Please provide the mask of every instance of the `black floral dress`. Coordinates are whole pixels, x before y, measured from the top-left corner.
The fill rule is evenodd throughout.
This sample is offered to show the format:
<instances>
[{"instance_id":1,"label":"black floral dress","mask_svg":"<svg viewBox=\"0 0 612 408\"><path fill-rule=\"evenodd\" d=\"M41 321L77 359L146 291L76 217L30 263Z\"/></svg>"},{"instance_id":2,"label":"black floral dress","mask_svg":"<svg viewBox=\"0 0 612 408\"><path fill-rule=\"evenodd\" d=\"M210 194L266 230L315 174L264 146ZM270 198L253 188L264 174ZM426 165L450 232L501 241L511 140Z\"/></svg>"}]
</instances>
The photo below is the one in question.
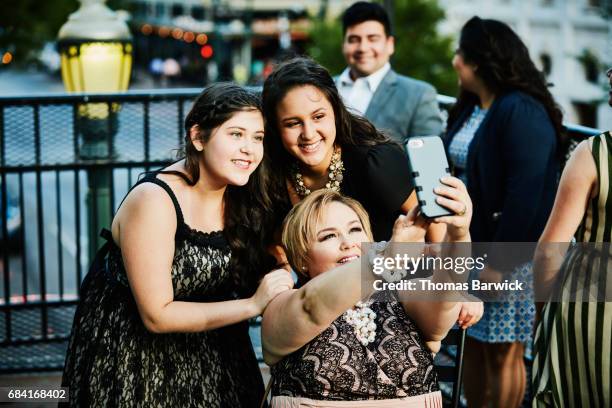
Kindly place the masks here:
<instances>
[{"instance_id":1,"label":"black floral dress","mask_svg":"<svg viewBox=\"0 0 612 408\"><path fill-rule=\"evenodd\" d=\"M375 293L372 297L373 302L370 307L376 314L375 323L377 327L375 340L366 346L362 345L355 334L353 326L346 322L344 314L339 317L324 331L303 347L287 356L271 368L272 376L272 396L297 397L329 401L349 401L393 399L417 396L438 391L438 381L432 355L422 339L421 333L405 312L402 306L389 291Z\"/></svg>"},{"instance_id":2,"label":"black floral dress","mask_svg":"<svg viewBox=\"0 0 612 408\"><path fill-rule=\"evenodd\" d=\"M78 306L69 343L62 384L70 389L70 406L92 407L257 407L263 396L263 382L249 336L247 322L199 333L154 334L146 329L140 317L128 284L120 249L113 243L110 232L106 231L107 244L101 249L81 287L81 300ZM150 173L139 182L152 182L163 188L171 197L177 212L177 228L171 274L175 301L215 302L233 299L233 279L228 268L232 252L222 232L204 233L191 229L184 221L178 201L169 186Z\"/></svg>"}]
</instances>

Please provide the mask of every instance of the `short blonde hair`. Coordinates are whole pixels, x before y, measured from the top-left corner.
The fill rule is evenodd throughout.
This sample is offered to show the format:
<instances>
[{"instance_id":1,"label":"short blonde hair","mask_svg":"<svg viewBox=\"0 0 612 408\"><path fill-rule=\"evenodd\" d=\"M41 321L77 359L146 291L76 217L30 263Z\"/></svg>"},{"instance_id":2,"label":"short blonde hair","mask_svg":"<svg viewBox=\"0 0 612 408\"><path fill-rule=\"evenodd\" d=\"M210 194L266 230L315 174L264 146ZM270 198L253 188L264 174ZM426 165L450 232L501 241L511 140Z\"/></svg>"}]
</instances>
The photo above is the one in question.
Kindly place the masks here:
<instances>
[{"instance_id":1,"label":"short blonde hair","mask_svg":"<svg viewBox=\"0 0 612 408\"><path fill-rule=\"evenodd\" d=\"M357 214L358 218L361 223L368 240L373 241L369 218L367 213L361 204L355 200L330 189L321 189L312 193L291 209L284 221L282 233L282 243L286 253L288 261L294 270L299 273L304 274L309 260L307 253L316 235L316 226L321 218L324 210L333 202L338 202L347 206Z\"/></svg>"}]
</instances>

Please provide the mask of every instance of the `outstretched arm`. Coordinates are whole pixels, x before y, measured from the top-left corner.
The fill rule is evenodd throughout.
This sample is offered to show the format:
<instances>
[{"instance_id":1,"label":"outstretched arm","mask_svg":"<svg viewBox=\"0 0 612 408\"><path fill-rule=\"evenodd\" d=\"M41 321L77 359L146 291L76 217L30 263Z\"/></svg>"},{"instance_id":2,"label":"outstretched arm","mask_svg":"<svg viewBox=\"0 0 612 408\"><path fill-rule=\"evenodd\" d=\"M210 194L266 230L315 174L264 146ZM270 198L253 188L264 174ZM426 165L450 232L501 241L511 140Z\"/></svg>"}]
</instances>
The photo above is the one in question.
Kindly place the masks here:
<instances>
[{"instance_id":1,"label":"outstretched arm","mask_svg":"<svg viewBox=\"0 0 612 408\"><path fill-rule=\"evenodd\" d=\"M552 211L539 242L569 242L574 235L586 211L589 199L597 193L597 171L588 141L583 141L577 146L566 165L562 175Z\"/></svg>"},{"instance_id":2,"label":"outstretched arm","mask_svg":"<svg viewBox=\"0 0 612 408\"><path fill-rule=\"evenodd\" d=\"M447 226L444 239L447 244L447 249L451 251L447 256L465 256L465 251L470 249L461 244L470 242L469 226L472 214L472 204L464 184L458 179L454 177L446 177L441 180L442 185L434 190L439 196L436 202L450 209L454 214L434 219L435 224ZM440 292L438 297L440 301L411 301L409 293L400 293L403 306L407 313L416 323L430 347L437 347L437 342L441 341L458 319L463 308L463 302L457 302L460 293L453 291L448 293ZM450 275L442 272L442 280L465 280L464 277ZM477 316L470 318L471 323L480 318L478 306L474 312ZM432 280L439 281L438 274L434 274ZM450 243L460 243L456 246L449 246Z\"/></svg>"},{"instance_id":3,"label":"outstretched arm","mask_svg":"<svg viewBox=\"0 0 612 408\"><path fill-rule=\"evenodd\" d=\"M285 356L305 345L328 327L339 316L354 305L362 297L361 260L355 260L317 276L311 280L298 290L293 290L282 293L272 300L263 314L262 327L262 342L264 359L267 364L273 365Z\"/></svg>"}]
</instances>

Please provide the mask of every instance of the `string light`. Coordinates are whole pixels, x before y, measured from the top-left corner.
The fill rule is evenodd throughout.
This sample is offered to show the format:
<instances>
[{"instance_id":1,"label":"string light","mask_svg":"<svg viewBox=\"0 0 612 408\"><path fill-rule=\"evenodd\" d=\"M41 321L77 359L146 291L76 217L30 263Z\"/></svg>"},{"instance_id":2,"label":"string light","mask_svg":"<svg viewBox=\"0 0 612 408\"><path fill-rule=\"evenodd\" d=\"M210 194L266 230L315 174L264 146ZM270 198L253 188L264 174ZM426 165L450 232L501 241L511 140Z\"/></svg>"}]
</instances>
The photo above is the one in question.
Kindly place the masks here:
<instances>
[{"instance_id":1,"label":"string light","mask_svg":"<svg viewBox=\"0 0 612 408\"><path fill-rule=\"evenodd\" d=\"M161 27L160 27L158 31L158 35L163 38L167 37L170 33L170 29L167 27L163 26Z\"/></svg>"},{"instance_id":2,"label":"string light","mask_svg":"<svg viewBox=\"0 0 612 408\"><path fill-rule=\"evenodd\" d=\"M208 39L208 37L206 34L202 33L200 34L198 34L197 38L196 36L196 41L199 45L203 45L207 43Z\"/></svg>"},{"instance_id":3,"label":"string light","mask_svg":"<svg viewBox=\"0 0 612 408\"><path fill-rule=\"evenodd\" d=\"M11 63L11 62L13 58L12 54L9 52L5 52L2 57L2 62L3 64L7 64Z\"/></svg>"},{"instance_id":4,"label":"string light","mask_svg":"<svg viewBox=\"0 0 612 408\"><path fill-rule=\"evenodd\" d=\"M180 40L183 36L183 30L179 29L180 28L175 28L172 32L172 37L177 40Z\"/></svg>"},{"instance_id":5,"label":"string light","mask_svg":"<svg viewBox=\"0 0 612 408\"><path fill-rule=\"evenodd\" d=\"M148 24L144 24L141 28L141 30L142 34L146 35L150 35L151 34L153 30L152 26Z\"/></svg>"},{"instance_id":6,"label":"string light","mask_svg":"<svg viewBox=\"0 0 612 408\"><path fill-rule=\"evenodd\" d=\"M192 32L185 32L185 33L183 36L183 40L188 43L190 43L194 41L195 39L195 34Z\"/></svg>"}]
</instances>

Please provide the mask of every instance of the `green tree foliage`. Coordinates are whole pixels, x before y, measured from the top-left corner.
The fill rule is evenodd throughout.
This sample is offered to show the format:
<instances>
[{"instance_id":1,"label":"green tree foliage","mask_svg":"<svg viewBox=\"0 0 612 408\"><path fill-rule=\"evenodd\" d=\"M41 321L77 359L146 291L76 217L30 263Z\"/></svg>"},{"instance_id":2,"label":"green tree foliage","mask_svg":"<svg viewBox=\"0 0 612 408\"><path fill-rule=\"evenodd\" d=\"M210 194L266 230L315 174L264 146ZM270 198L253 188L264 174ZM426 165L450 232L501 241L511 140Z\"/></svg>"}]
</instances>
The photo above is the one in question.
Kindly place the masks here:
<instances>
[{"instance_id":1,"label":"green tree foliage","mask_svg":"<svg viewBox=\"0 0 612 408\"><path fill-rule=\"evenodd\" d=\"M322 20L318 20L312 21L312 28L310 32L310 42L307 48L307 53L313 58L328 69L333 74L339 74L345 66L345 61L341 51L342 43L342 29L340 21Z\"/></svg>"},{"instance_id":2,"label":"green tree foliage","mask_svg":"<svg viewBox=\"0 0 612 408\"><path fill-rule=\"evenodd\" d=\"M436 29L438 23L444 19L445 15L443 10L438 6L436 1L428 0L396 0L394 32L396 40L396 48L393 63L394 67L400 72L431 83L437 88L438 92L454 96L457 92L457 78L451 64L453 53L453 38L438 35Z\"/></svg>"},{"instance_id":3,"label":"green tree foliage","mask_svg":"<svg viewBox=\"0 0 612 408\"><path fill-rule=\"evenodd\" d=\"M29 0L13 0L3 6L0 15L0 52L12 52L14 62L20 64L26 63L35 57L35 53L40 49L45 42L54 40L60 27L67 19L69 13L77 9L78 4L77 0L61 0L51 1Z\"/></svg>"},{"instance_id":4,"label":"green tree foliage","mask_svg":"<svg viewBox=\"0 0 612 408\"><path fill-rule=\"evenodd\" d=\"M45 43L55 41L60 27L68 20L68 16L79 8L80 4L78 0L2 0L0 16L0 53L9 52L13 53L13 62L19 64L28 64L36 58L38 52ZM116 10L127 4L127 0L114 0L106 2L111 9Z\"/></svg>"},{"instance_id":5,"label":"green tree foliage","mask_svg":"<svg viewBox=\"0 0 612 408\"><path fill-rule=\"evenodd\" d=\"M436 30L437 24L444 19L444 12L438 5L436 0L396 0L394 4L393 17L393 32L395 39L395 53L392 59L393 68L402 74L426 81L434 85L440 94L457 95L457 79L451 64L453 54L453 38L439 35ZM334 74L338 74L345 66L345 62L341 52L342 40L341 21L322 21L318 19L313 22L311 33L311 43L307 49L308 53L314 58L329 69Z\"/></svg>"}]
</instances>

